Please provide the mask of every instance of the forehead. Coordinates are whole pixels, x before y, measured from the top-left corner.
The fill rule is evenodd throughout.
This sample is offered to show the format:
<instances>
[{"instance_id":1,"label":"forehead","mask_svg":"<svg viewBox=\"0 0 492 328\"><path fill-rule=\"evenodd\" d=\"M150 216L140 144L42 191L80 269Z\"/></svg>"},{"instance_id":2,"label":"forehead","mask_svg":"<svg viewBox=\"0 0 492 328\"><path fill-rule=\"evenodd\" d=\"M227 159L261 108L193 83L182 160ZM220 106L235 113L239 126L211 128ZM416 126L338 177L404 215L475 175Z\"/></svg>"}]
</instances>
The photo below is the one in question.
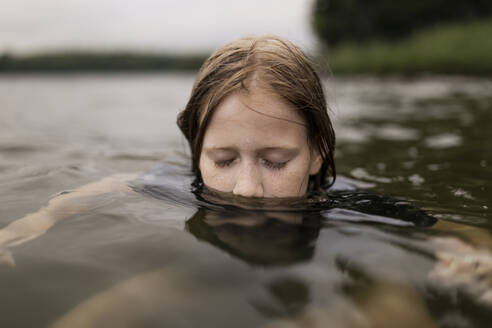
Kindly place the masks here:
<instances>
[{"instance_id":1,"label":"forehead","mask_svg":"<svg viewBox=\"0 0 492 328\"><path fill-rule=\"evenodd\" d=\"M306 142L306 128L304 120L293 106L275 93L271 91L255 88L248 92L243 91L230 94L216 107L206 131L204 143L208 146L222 146L229 143L239 143L244 144L248 142L268 145L284 143L288 144Z\"/></svg>"}]
</instances>

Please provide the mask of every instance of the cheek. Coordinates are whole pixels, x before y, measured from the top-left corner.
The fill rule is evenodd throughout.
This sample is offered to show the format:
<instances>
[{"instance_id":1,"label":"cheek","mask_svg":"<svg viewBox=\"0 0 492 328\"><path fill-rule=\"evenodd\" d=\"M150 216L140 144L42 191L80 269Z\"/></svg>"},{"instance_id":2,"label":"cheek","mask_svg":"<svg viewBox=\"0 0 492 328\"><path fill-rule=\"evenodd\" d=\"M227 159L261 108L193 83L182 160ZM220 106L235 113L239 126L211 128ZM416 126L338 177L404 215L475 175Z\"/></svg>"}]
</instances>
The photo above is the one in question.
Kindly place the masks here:
<instances>
[{"instance_id":1,"label":"cheek","mask_svg":"<svg viewBox=\"0 0 492 328\"><path fill-rule=\"evenodd\" d=\"M223 170L216 167L214 162L209 159L205 159L202 157L199 163L199 167L203 182L206 186L220 191L227 192L232 192L233 186L234 188L232 175L230 170Z\"/></svg>"},{"instance_id":2,"label":"cheek","mask_svg":"<svg viewBox=\"0 0 492 328\"><path fill-rule=\"evenodd\" d=\"M265 197L298 197L302 196L306 193L309 176L309 168L307 164L303 163L295 167L288 168L282 171L266 171L264 175L264 179Z\"/></svg>"}]
</instances>

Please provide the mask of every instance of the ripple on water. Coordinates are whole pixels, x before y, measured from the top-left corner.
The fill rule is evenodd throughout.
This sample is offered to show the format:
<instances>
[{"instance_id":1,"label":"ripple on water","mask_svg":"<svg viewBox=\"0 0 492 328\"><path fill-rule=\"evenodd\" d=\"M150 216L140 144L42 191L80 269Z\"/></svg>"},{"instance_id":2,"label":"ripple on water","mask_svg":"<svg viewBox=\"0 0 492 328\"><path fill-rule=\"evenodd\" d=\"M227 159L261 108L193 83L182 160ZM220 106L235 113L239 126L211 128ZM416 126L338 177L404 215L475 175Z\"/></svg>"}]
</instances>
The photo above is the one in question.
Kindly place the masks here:
<instances>
[{"instance_id":1,"label":"ripple on water","mask_svg":"<svg viewBox=\"0 0 492 328\"><path fill-rule=\"evenodd\" d=\"M152 153L148 154L140 153L142 154L134 153L119 153L117 154L111 155L110 159L115 160L120 160L141 161L151 161L156 162L162 159L164 155L162 154L154 154Z\"/></svg>"},{"instance_id":2,"label":"ripple on water","mask_svg":"<svg viewBox=\"0 0 492 328\"><path fill-rule=\"evenodd\" d=\"M383 177L370 174L368 171L362 168L354 168L350 173L351 176L357 179L359 179L376 182L383 183L391 183L392 179L387 177Z\"/></svg>"},{"instance_id":3,"label":"ripple on water","mask_svg":"<svg viewBox=\"0 0 492 328\"><path fill-rule=\"evenodd\" d=\"M408 177L408 179L414 186L418 186L422 185L425 181L425 180L421 175L417 174L412 174L412 175Z\"/></svg>"},{"instance_id":4,"label":"ripple on water","mask_svg":"<svg viewBox=\"0 0 492 328\"><path fill-rule=\"evenodd\" d=\"M438 149L442 149L456 147L460 146L462 143L462 137L458 135L451 133L445 133L441 134L428 137L425 140L425 145L429 148Z\"/></svg>"},{"instance_id":5,"label":"ripple on water","mask_svg":"<svg viewBox=\"0 0 492 328\"><path fill-rule=\"evenodd\" d=\"M43 148L39 146L30 145L18 144L0 144L0 152L5 153L12 153L10 154L17 153L25 153L44 150L43 149Z\"/></svg>"},{"instance_id":6,"label":"ripple on water","mask_svg":"<svg viewBox=\"0 0 492 328\"><path fill-rule=\"evenodd\" d=\"M461 188L456 188L458 189L453 189L452 192L454 196L463 198L473 200L474 198L469 192Z\"/></svg>"},{"instance_id":7,"label":"ripple on water","mask_svg":"<svg viewBox=\"0 0 492 328\"><path fill-rule=\"evenodd\" d=\"M404 127L400 125L394 124L384 124L384 125L376 127L374 133L378 138L387 140L396 141L405 141L416 140L420 136L419 132L415 129Z\"/></svg>"}]
</instances>

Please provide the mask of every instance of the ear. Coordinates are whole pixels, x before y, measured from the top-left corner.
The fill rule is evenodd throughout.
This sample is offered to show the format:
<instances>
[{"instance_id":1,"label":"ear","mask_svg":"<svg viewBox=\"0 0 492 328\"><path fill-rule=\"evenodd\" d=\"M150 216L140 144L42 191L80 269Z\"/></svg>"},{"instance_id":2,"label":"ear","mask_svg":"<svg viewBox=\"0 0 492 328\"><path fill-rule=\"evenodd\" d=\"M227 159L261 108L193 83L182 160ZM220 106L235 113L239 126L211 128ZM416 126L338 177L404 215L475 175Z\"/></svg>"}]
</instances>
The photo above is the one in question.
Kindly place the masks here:
<instances>
[{"instance_id":1,"label":"ear","mask_svg":"<svg viewBox=\"0 0 492 328\"><path fill-rule=\"evenodd\" d=\"M309 174L311 175L314 175L318 174L320 170L323 163L323 160L321 156L318 151L313 151L315 150L311 151L311 159L310 170Z\"/></svg>"}]
</instances>

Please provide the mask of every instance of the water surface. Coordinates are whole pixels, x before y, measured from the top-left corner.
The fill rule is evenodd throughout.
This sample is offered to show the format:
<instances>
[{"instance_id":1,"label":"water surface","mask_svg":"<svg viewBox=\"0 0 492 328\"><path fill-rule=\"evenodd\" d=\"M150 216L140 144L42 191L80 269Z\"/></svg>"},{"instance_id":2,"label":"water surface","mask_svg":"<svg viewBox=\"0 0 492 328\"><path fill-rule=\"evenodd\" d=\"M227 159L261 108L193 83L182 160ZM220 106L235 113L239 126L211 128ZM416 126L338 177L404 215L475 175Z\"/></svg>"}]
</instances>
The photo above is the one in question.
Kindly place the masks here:
<instances>
[{"instance_id":1,"label":"water surface","mask_svg":"<svg viewBox=\"0 0 492 328\"><path fill-rule=\"evenodd\" d=\"M439 327L489 327L492 304L492 216L490 198L492 175L492 82L485 79L431 77L415 79L340 78L326 80L327 97L332 109L338 139L336 157L341 189L358 188L372 196L359 199L359 208L336 208L323 211L242 211L205 206L190 192L192 177L187 174L187 146L175 124L176 113L184 107L193 82L193 75L114 75L2 76L0 80L0 228L43 207L52 196L113 175L134 172L149 185L160 185L160 193L118 191L78 200L81 209L58 222L47 232L29 241L0 246L0 321L2 326L229 327ZM357 212L367 201L377 209L379 200L391 199L391 209L399 206L396 198L422 209L440 221L432 225L398 224L406 220L382 220L381 217L407 217L411 214ZM157 174L159 167L175 168L174 173Z\"/></svg>"}]
</instances>

